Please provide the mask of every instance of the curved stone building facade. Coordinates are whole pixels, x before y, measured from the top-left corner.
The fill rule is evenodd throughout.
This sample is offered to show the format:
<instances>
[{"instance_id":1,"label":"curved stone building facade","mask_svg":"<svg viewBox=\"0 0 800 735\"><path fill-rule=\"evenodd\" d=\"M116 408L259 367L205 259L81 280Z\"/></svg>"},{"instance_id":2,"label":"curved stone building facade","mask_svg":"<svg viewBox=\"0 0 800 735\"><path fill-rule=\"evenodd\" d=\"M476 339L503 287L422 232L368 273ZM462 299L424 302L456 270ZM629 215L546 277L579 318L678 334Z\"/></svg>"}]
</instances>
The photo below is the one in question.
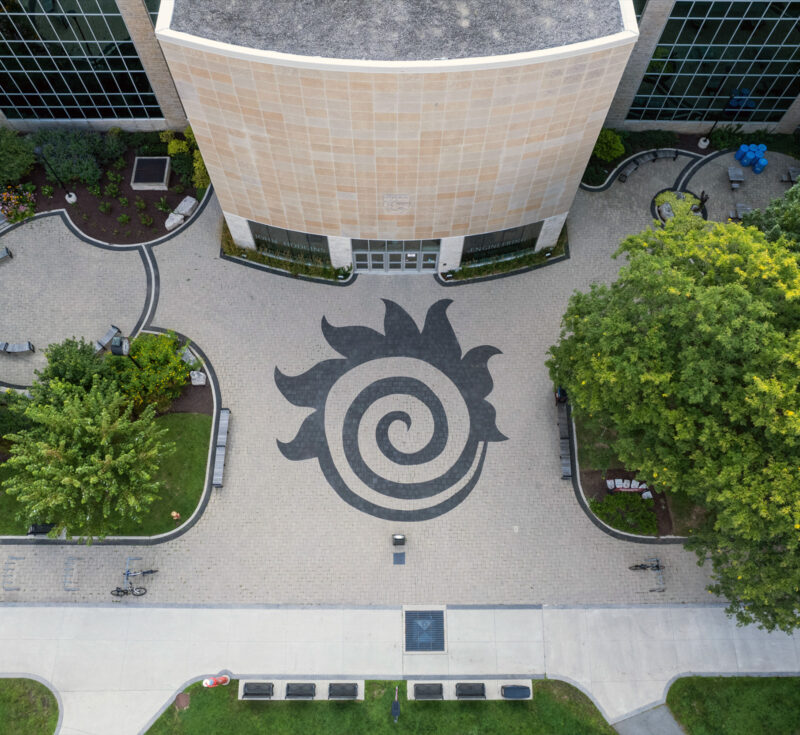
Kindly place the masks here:
<instances>
[{"instance_id":1,"label":"curved stone building facade","mask_svg":"<svg viewBox=\"0 0 800 735\"><path fill-rule=\"evenodd\" d=\"M390 271L451 270L465 263L554 245L637 36L631 0L527 1L382 0L368 6L359 0L277 2L273 0L163 0L156 31L236 243L259 247L283 257L330 260L335 267L355 264L357 270Z\"/></svg>"}]
</instances>

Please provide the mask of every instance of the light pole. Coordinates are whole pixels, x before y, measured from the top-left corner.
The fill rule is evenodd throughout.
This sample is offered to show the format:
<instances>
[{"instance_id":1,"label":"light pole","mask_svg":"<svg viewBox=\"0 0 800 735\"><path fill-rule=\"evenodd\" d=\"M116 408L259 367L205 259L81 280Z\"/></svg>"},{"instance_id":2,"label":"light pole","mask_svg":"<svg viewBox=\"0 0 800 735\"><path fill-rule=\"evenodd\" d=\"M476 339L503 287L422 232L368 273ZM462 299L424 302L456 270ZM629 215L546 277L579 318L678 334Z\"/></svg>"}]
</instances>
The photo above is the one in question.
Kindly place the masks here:
<instances>
[{"instance_id":1,"label":"light pole","mask_svg":"<svg viewBox=\"0 0 800 735\"><path fill-rule=\"evenodd\" d=\"M49 169L58 182L62 189L66 190L67 188L50 163L45 156L41 146L36 146L33 150L35 155L40 158ZM74 204L77 200L77 195L73 192L67 192L65 196L66 201L70 204Z\"/></svg>"},{"instance_id":2,"label":"light pole","mask_svg":"<svg viewBox=\"0 0 800 735\"><path fill-rule=\"evenodd\" d=\"M110 347L112 354L119 356L128 356L133 363L139 370L143 370L141 367L130 354L130 342L128 338L123 336L116 336L111 339Z\"/></svg>"}]
</instances>

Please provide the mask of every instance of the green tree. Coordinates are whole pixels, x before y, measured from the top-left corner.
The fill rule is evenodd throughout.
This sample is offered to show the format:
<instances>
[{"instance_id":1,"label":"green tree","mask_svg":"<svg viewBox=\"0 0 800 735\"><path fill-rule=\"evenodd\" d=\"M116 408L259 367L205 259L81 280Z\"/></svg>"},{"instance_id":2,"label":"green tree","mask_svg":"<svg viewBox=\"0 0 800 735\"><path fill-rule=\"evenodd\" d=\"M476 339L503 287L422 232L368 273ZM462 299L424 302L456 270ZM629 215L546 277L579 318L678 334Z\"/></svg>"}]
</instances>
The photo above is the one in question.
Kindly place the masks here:
<instances>
[{"instance_id":1,"label":"green tree","mask_svg":"<svg viewBox=\"0 0 800 735\"><path fill-rule=\"evenodd\" d=\"M776 242L782 235L793 242L796 250L800 245L800 184L795 184L783 197L773 200L765 210L754 210L743 216L743 224L756 227L764 233L769 241Z\"/></svg>"},{"instance_id":2,"label":"green tree","mask_svg":"<svg viewBox=\"0 0 800 735\"><path fill-rule=\"evenodd\" d=\"M132 407L114 384L97 377L88 392L80 391L58 379L49 382L55 401L52 405L32 401L25 412L32 428L8 436L12 443L9 465L13 471L2 487L6 492L15 496L23 507L26 520L55 523L57 533L65 529L69 534L90 540L116 532L124 519L140 520L159 492L159 483L154 479L161 457L175 450L174 445L161 443L165 432L154 424L154 409L148 406L136 419L132 415Z\"/></svg>"},{"instance_id":3,"label":"green tree","mask_svg":"<svg viewBox=\"0 0 800 735\"><path fill-rule=\"evenodd\" d=\"M621 156L625 153L625 148L619 134L615 131L611 129L603 128L599 135L593 150L593 155L598 159L605 162L609 162Z\"/></svg>"},{"instance_id":4,"label":"green tree","mask_svg":"<svg viewBox=\"0 0 800 735\"><path fill-rule=\"evenodd\" d=\"M688 542L702 562L710 556L714 582L709 590L726 596L737 620L790 630L800 622L800 345L800 258L782 239L771 243L758 230L731 224L708 224L693 216L679 216L664 226L628 238L616 253L629 256L616 282L571 296L559 343L551 349L548 364L553 381L567 388L576 416L600 417L616 434L611 444L621 461L657 488L685 494L707 509L707 524Z\"/></svg>"},{"instance_id":5,"label":"green tree","mask_svg":"<svg viewBox=\"0 0 800 735\"><path fill-rule=\"evenodd\" d=\"M35 156L33 152L33 146L28 138L19 135L12 129L0 127L0 187L16 184L31 171L35 163Z\"/></svg>"},{"instance_id":6,"label":"green tree","mask_svg":"<svg viewBox=\"0 0 800 735\"><path fill-rule=\"evenodd\" d=\"M31 394L38 403L52 403L55 397L50 386L50 381L59 381L86 392L92 387L95 376L106 377L110 372L102 354L97 354L94 345L82 339L71 338L59 343L50 344L45 351L48 363L44 369L36 372L37 379L31 387Z\"/></svg>"}]
</instances>

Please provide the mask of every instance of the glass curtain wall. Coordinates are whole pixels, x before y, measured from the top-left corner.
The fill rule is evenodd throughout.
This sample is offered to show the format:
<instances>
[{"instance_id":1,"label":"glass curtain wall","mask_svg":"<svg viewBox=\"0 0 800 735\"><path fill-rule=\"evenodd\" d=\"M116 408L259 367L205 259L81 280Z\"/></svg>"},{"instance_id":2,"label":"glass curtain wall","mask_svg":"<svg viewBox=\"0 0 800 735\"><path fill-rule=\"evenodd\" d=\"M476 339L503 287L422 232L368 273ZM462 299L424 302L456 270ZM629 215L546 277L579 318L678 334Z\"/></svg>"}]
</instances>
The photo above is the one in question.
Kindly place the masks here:
<instances>
[{"instance_id":1,"label":"glass curtain wall","mask_svg":"<svg viewBox=\"0 0 800 735\"><path fill-rule=\"evenodd\" d=\"M521 227L479 235L465 237L462 258L462 266L476 265L495 260L522 256L534 252L542 224L538 222Z\"/></svg>"},{"instance_id":2,"label":"glass curtain wall","mask_svg":"<svg viewBox=\"0 0 800 735\"><path fill-rule=\"evenodd\" d=\"M163 116L146 74L114 0L0 0L0 108L9 119L55 120L159 118Z\"/></svg>"},{"instance_id":3,"label":"glass curtain wall","mask_svg":"<svg viewBox=\"0 0 800 735\"><path fill-rule=\"evenodd\" d=\"M675 4L628 114L628 120L762 122L778 122L800 92L800 2L778 2L758 0L729 0L725 2L692 2L680 0Z\"/></svg>"},{"instance_id":4,"label":"glass curtain wall","mask_svg":"<svg viewBox=\"0 0 800 735\"><path fill-rule=\"evenodd\" d=\"M327 237L323 236L283 229L252 221L248 222L257 250L273 257L283 260L311 265L330 265L330 257Z\"/></svg>"}]
</instances>

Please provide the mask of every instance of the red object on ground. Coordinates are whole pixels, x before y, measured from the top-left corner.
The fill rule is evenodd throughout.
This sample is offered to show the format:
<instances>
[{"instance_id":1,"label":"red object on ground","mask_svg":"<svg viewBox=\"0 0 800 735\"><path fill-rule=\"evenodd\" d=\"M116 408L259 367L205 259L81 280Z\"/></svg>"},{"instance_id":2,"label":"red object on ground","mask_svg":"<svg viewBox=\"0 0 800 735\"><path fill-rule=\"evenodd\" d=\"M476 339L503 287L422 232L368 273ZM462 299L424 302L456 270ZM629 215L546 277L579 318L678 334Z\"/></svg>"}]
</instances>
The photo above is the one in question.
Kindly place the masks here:
<instances>
[{"instance_id":1,"label":"red object on ground","mask_svg":"<svg viewBox=\"0 0 800 735\"><path fill-rule=\"evenodd\" d=\"M203 686L207 688L213 688L221 685L226 686L230 683L230 677L226 675L221 676L209 678L203 680Z\"/></svg>"}]
</instances>

